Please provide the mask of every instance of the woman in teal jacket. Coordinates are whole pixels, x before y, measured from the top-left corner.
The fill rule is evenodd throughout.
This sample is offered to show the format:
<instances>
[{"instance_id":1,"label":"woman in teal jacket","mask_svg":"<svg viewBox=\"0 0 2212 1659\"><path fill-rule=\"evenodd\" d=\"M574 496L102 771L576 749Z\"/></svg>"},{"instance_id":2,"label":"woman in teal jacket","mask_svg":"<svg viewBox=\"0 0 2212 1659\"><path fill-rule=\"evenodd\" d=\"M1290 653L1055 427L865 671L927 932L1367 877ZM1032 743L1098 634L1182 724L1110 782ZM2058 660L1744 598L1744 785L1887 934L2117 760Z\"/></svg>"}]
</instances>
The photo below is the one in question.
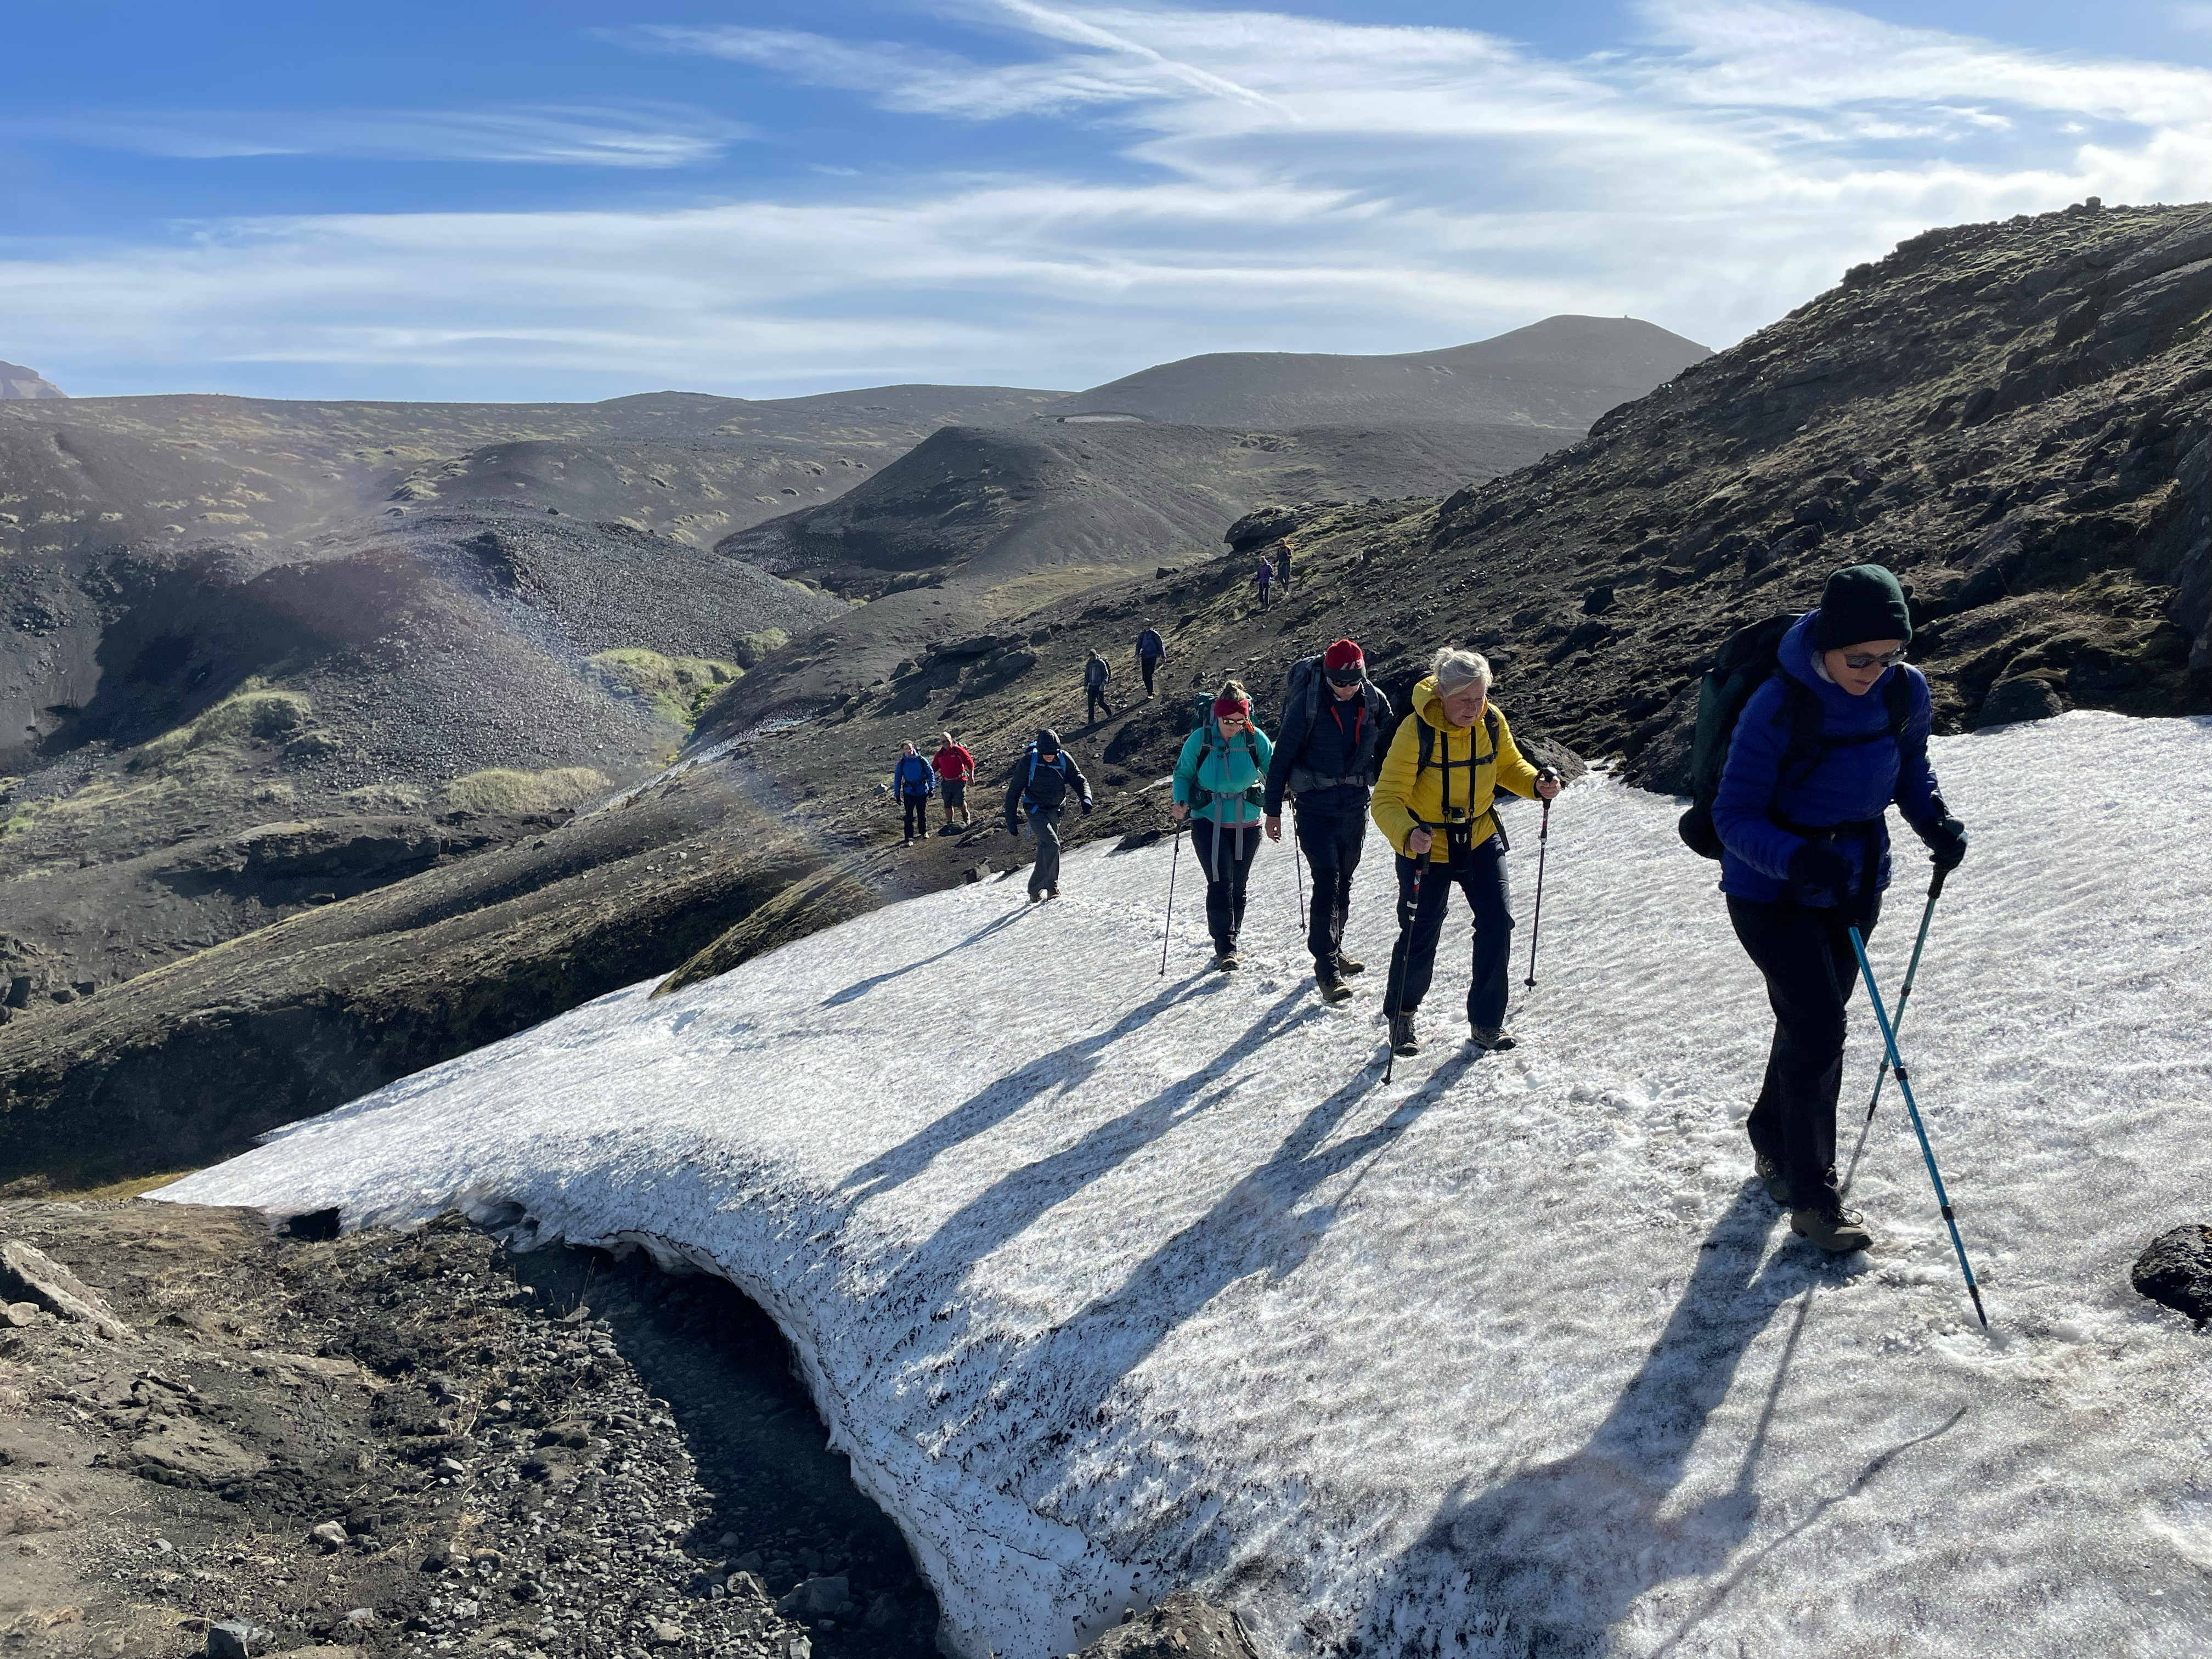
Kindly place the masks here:
<instances>
[{"instance_id":1,"label":"woman in teal jacket","mask_svg":"<svg viewBox=\"0 0 2212 1659\"><path fill-rule=\"evenodd\" d=\"M1271 740L1250 720L1250 696L1233 678L1224 684L1212 706L1212 719L1188 737L1174 771L1172 816L1179 822L1189 815L1194 849L1207 875L1206 912L1218 969L1231 970L1239 967L1237 943L1243 915L1249 872L1261 836L1263 787L1273 750Z\"/></svg>"}]
</instances>

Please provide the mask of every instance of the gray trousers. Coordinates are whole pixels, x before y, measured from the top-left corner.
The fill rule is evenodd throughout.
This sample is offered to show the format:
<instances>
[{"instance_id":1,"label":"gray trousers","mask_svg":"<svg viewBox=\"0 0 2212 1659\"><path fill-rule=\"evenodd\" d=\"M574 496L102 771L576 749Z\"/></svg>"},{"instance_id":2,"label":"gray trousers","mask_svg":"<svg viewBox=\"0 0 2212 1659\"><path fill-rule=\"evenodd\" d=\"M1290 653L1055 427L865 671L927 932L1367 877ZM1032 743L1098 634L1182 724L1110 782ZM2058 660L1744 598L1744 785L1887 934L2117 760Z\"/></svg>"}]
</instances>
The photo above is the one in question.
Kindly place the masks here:
<instances>
[{"instance_id":1,"label":"gray trousers","mask_svg":"<svg viewBox=\"0 0 2212 1659\"><path fill-rule=\"evenodd\" d=\"M1058 886L1061 849L1057 830L1063 808L1029 808L1028 819L1037 848L1027 889L1032 896Z\"/></svg>"}]
</instances>

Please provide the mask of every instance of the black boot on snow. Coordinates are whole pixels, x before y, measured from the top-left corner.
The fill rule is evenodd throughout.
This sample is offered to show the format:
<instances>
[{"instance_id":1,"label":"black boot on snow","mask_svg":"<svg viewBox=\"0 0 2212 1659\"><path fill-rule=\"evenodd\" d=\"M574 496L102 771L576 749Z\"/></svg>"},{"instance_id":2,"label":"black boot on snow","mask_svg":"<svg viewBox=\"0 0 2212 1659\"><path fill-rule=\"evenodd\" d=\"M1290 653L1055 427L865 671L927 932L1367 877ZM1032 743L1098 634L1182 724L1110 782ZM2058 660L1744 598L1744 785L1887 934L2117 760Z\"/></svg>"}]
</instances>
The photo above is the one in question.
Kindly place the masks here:
<instances>
[{"instance_id":1,"label":"black boot on snow","mask_svg":"<svg viewBox=\"0 0 2212 1659\"><path fill-rule=\"evenodd\" d=\"M1337 973L1334 963L1326 958L1316 960L1315 973L1318 987L1325 1001L1334 1004L1347 1000L1352 994L1351 988L1344 983Z\"/></svg>"},{"instance_id":2,"label":"black boot on snow","mask_svg":"<svg viewBox=\"0 0 2212 1659\"><path fill-rule=\"evenodd\" d=\"M1389 1046L1393 1054L1401 1055L1417 1054L1420 1050L1419 1042L1415 1034L1413 1016L1409 1012L1390 1016Z\"/></svg>"},{"instance_id":3,"label":"black boot on snow","mask_svg":"<svg viewBox=\"0 0 2212 1659\"><path fill-rule=\"evenodd\" d=\"M1517 1042L1514 1036L1502 1028L1475 1026L1470 1026L1470 1040L1476 1046L1486 1051L1499 1052L1513 1048Z\"/></svg>"},{"instance_id":4,"label":"black boot on snow","mask_svg":"<svg viewBox=\"0 0 2212 1659\"><path fill-rule=\"evenodd\" d=\"M1765 1153L1755 1152L1754 1170L1771 1201L1784 1208L1790 1207L1790 1194L1788 1185L1778 1161Z\"/></svg>"},{"instance_id":5,"label":"black boot on snow","mask_svg":"<svg viewBox=\"0 0 2212 1659\"><path fill-rule=\"evenodd\" d=\"M1839 1195L1830 1190L1815 1206L1793 1208L1790 1212L1791 1231L1805 1237L1824 1252L1840 1255L1866 1249L1874 1243L1859 1213L1844 1207Z\"/></svg>"},{"instance_id":6,"label":"black boot on snow","mask_svg":"<svg viewBox=\"0 0 2212 1659\"><path fill-rule=\"evenodd\" d=\"M1366 964L1340 951L1335 959L1335 968L1340 975L1347 977L1364 971Z\"/></svg>"},{"instance_id":7,"label":"black boot on snow","mask_svg":"<svg viewBox=\"0 0 2212 1659\"><path fill-rule=\"evenodd\" d=\"M1217 970L1224 972L1238 970L1241 966L1239 957L1234 946L1217 950L1214 966Z\"/></svg>"}]
</instances>

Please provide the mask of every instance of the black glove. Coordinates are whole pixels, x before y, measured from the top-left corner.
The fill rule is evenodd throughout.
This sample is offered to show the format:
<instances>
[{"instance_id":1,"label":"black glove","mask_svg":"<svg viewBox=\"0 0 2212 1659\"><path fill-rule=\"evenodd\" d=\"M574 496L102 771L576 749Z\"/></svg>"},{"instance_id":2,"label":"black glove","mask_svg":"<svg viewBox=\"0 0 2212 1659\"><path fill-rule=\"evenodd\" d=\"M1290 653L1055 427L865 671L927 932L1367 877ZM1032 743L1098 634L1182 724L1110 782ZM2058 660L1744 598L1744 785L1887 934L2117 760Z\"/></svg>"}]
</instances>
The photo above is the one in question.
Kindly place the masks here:
<instances>
[{"instance_id":1,"label":"black glove","mask_svg":"<svg viewBox=\"0 0 2212 1659\"><path fill-rule=\"evenodd\" d=\"M1088 816L1093 809L1093 804L1091 799L1084 798L1080 804L1082 814Z\"/></svg>"},{"instance_id":2,"label":"black glove","mask_svg":"<svg viewBox=\"0 0 2212 1659\"><path fill-rule=\"evenodd\" d=\"M1810 889L1830 890L1840 898L1848 895L1852 874L1850 862L1827 843L1808 841L1801 845L1790 856L1787 867L1789 879L1794 884Z\"/></svg>"},{"instance_id":3,"label":"black glove","mask_svg":"<svg viewBox=\"0 0 2212 1659\"><path fill-rule=\"evenodd\" d=\"M1946 815L1919 832L1931 855L1935 872L1946 874L1959 866L1966 854L1968 841L1966 825L1954 817Z\"/></svg>"}]
</instances>

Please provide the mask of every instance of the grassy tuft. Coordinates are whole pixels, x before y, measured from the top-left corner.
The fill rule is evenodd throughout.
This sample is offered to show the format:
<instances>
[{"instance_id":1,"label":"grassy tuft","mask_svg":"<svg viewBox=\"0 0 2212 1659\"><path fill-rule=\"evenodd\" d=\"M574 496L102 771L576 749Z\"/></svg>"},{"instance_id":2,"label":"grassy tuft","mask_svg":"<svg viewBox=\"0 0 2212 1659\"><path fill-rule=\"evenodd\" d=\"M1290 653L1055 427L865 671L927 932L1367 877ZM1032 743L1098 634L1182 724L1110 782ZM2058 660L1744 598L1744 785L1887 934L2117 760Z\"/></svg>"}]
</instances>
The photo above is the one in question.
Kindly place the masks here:
<instances>
[{"instance_id":1,"label":"grassy tuft","mask_svg":"<svg viewBox=\"0 0 2212 1659\"><path fill-rule=\"evenodd\" d=\"M740 678L744 671L738 664L691 657L671 657L643 648L619 648L599 653L588 659L611 688L646 698L661 717L688 730L694 725L705 702L719 690Z\"/></svg>"},{"instance_id":2,"label":"grassy tuft","mask_svg":"<svg viewBox=\"0 0 2212 1659\"><path fill-rule=\"evenodd\" d=\"M272 688L258 678L247 679L238 690L190 722L152 739L142 746L130 763L132 770L162 769L178 762L191 751L212 744L253 740L280 741L305 728L311 713L311 701L301 693Z\"/></svg>"},{"instance_id":3,"label":"grassy tuft","mask_svg":"<svg viewBox=\"0 0 2212 1659\"><path fill-rule=\"evenodd\" d=\"M593 769L576 767L532 772L506 769L489 769L455 778L444 787L447 809L486 814L520 815L548 812L574 804L611 788L608 779Z\"/></svg>"}]
</instances>

